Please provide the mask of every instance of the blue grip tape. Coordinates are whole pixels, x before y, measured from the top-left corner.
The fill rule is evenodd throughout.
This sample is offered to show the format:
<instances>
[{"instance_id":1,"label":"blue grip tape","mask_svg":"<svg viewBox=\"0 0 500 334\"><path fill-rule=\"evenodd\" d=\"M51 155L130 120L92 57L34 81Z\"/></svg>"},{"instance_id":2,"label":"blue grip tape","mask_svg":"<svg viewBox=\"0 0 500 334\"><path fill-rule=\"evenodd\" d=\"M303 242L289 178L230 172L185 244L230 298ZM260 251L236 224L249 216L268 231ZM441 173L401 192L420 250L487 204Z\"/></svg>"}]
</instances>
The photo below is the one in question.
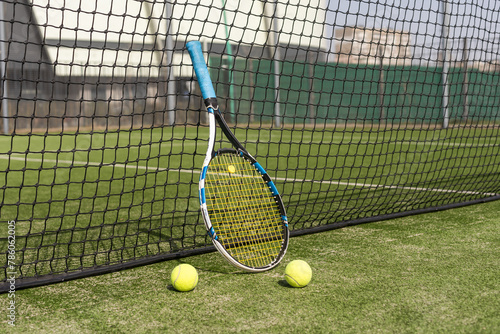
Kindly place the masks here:
<instances>
[{"instance_id":1,"label":"blue grip tape","mask_svg":"<svg viewBox=\"0 0 500 334\"><path fill-rule=\"evenodd\" d=\"M204 99L212 98L216 98L216 96L210 76L205 60L203 56L201 44L199 41L189 41L186 45L188 51L191 58L198 82Z\"/></svg>"}]
</instances>

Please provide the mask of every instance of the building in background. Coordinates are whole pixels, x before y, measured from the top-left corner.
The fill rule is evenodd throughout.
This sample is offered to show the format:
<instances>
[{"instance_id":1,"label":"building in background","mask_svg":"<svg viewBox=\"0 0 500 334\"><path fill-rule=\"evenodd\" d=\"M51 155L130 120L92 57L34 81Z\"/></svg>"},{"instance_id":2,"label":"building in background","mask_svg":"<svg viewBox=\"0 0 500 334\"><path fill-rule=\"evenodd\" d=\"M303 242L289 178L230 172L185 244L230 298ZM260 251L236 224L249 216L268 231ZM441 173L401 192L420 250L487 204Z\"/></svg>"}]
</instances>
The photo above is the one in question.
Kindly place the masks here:
<instances>
[{"instance_id":1,"label":"building in background","mask_svg":"<svg viewBox=\"0 0 500 334\"><path fill-rule=\"evenodd\" d=\"M6 90L3 94L9 105L10 122L17 122L15 128L78 127L85 123L89 126L102 119L104 128L111 122L118 126L165 121L155 111L166 110L167 96L175 96L177 103L186 97L185 89L193 76L191 62L185 48L186 41L197 39L201 41L205 51L215 56L229 58L307 61L323 61L327 53L324 36L324 23L327 9L325 0L293 0L286 2L258 0L251 1L199 0L170 1L116 0L110 1L90 0L82 1L41 0L7 0L0 3L4 10L4 17L0 19L0 25L6 37L2 42L6 53L0 57L5 63ZM11 101L18 98L23 107Z\"/></svg>"},{"instance_id":2,"label":"building in background","mask_svg":"<svg viewBox=\"0 0 500 334\"><path fill-rule=\"evenodd\" d=\"M160 1L123 0L105 1L92 0L84 1L65 1L31 0L33 16L44 39L46 51L53 63L57 74L70 75L158 76L162 64L175 65L175 76L183 76L186 71L191 75L190 65L180 69L180 64L189 64L189 57L181 52L187 40L198 39L211 51L229 54L227 43L233 44L231 53L248 57L250 52L262 58L274 58L276 46L282 48L281 57L287 59L306 58L306 52L325 52L324 25L327 7L324 0L294 0L286 2L254 1L192 0L170 2ZM176 53L171 61L163 55L167 35L171 35Z\"/></svg>"},{"instance_id":3,"label":"building in background","mask_svg":"<svg viewBox=\"0 0 500 334\"><path fill-rule=\"evenodd\" d=\"M410 36L409 32L389 29L380 29L360 27L345 27L335 31L336 46L335 51L338 63L357 64L363 64L374 65L379 64L397 66L403 66L411 64L412 57L410 45Z\"/></svg>"}]
</instances>

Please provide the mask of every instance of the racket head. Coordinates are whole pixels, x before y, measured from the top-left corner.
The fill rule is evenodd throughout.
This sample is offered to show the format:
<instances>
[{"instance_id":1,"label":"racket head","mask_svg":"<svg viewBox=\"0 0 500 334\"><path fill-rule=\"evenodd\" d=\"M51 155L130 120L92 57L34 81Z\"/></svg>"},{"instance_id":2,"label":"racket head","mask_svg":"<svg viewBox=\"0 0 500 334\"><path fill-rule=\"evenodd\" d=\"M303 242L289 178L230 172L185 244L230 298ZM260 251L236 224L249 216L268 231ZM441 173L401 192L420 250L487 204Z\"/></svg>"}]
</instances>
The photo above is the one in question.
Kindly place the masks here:
<instances>
[{"instance_id":1,"label":"racket head","mask_svg":"<svg viewBox=\"0 0 500 334\"><path fill-rule=\"evenodd\" d=\"M285 254L288 245L289 235L287 218L281 198L274 184L266 172L254 158L241 149L220 149L213 156L208 165L204 166L200 181L200 198L202 215L213 242L218 251L232 264L246 271L257 272L268 270L278 265Z\"/></svg>"}]
</instances>

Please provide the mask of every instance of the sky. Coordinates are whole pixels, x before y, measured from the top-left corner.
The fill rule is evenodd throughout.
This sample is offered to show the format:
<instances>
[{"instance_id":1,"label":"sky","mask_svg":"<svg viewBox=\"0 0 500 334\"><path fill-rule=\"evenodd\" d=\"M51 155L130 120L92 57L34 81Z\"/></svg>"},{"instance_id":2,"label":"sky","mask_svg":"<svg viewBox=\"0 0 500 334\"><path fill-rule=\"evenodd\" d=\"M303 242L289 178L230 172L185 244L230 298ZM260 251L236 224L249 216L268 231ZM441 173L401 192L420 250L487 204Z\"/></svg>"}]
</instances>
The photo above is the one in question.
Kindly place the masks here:
<instances>
[{"instance_id":1,"label":"sky","mask_svg":"<svg viewBox=\"0 0 500 334\"><path fill-rule=\"evenodd\" d=\"M441 36L445 31L443 27L443 21L444 3L447 2L447 12L449 16L448 42L451 59L461 59L464 39L466 37L470 50L468 56L470 60L493 60L499 57L500 49L500 0L377 0L325 0L328 8L327 17L327 35L332 34L335 29L345 26L359 26L410 31L414 56L426 58L430 61L437 59L437 55L443 43Z\"/></svg>"}]
</instances>

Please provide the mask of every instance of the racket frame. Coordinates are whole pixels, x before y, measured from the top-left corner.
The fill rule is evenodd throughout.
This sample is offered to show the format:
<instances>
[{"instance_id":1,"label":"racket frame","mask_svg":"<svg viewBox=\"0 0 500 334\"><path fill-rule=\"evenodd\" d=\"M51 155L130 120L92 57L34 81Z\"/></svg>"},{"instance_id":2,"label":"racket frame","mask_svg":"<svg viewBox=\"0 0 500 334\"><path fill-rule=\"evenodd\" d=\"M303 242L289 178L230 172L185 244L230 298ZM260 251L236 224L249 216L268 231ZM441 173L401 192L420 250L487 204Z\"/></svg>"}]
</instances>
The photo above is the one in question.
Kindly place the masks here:
<instances>
[{"instance_id":1,"label":"racket frame","mask_svg":"<svg viewBox=\"0 0 500 334\"><path fill-rule=\"evenodd\" d=\"M230 129L220 112L215 94L205 61L201 52L201 44L197 41L192 41L187 43L187 47L190 54L204 100L205 105L208 113L209 127L209 136L207 149L200 176L199 183L199 198L201 211L205 226L212 241L216 249L233 265L243 270L253 272L262 272L273 268L278 265L284 256L288 247L289 237L288 219L287 218L285 208L280 195L274 183L265 170L247 150L242 145ZM231 153L229 152L237 153L245 159L257 170L268 187L278 207L282 222L283 234L283 238L280 252L272 262L266 265L259 267L252 267L244 264L233 258L219 240L216 232L213 227L208 210L205 191L205 183L206 177L210 163L214 157L220 154ZM230 141L234 148L222 148L216 151L214 149L216 138L216 122L228 140Z\"/></svg>"}]
</instances>

